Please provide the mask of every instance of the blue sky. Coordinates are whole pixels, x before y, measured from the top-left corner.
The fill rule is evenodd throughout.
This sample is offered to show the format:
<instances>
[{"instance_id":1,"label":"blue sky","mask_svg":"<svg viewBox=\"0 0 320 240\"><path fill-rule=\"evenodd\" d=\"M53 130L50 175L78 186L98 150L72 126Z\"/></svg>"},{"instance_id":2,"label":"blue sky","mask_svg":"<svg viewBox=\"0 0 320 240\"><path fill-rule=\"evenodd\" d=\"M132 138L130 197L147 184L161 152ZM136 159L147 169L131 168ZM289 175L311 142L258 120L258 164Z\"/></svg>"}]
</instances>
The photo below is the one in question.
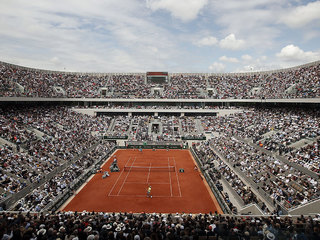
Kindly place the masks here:
<instances>
[{"instance_id":1,"label":"blue sky","mask_svg":"<svg viewBox=\"0 0 320 240\"><path fill-rule=\"evenodd\" d=\"M0 61L31 67L52 70L91 72L134 72L157 71L182 72L235 72L258 71L283 68L320 60L320 1L288 0L141 0L36 0L29 1L21 0L0 0Z\"/></svg>"}]
</instances>

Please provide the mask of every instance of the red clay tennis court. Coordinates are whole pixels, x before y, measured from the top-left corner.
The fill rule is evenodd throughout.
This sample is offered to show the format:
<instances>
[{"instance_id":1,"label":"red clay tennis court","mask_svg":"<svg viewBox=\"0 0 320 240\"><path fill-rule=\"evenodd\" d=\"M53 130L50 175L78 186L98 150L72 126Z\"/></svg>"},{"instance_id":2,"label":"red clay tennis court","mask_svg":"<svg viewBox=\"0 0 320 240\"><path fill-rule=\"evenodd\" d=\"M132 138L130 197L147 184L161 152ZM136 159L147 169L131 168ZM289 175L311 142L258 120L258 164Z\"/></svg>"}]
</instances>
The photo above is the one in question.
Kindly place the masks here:
<instances>
[{"instance_id":1,"label":"red clay tennis court","mask_svg":"<svg viewBox=\"0 0 320 240\"><path fill-rule=\"evenodd\" d=\"M195 163L189 150L149 150L145 149L142 151L132 150L117 150L102 167L102 171L108 171L115 154L117 159L120 170L120 172L112 172L109 177L102 179L102 173L95 174L83 188L66 204L62 207L63 211L74 211L121 212L147 212L170 213L180 212L191 213L197 213L222 212L217 202L199 171L194 169ZM153 188L151 192L152 198L147 197L147 189L149 185ZM183 174L178 170L184 169Z\"/></svg>"}]
</instances>

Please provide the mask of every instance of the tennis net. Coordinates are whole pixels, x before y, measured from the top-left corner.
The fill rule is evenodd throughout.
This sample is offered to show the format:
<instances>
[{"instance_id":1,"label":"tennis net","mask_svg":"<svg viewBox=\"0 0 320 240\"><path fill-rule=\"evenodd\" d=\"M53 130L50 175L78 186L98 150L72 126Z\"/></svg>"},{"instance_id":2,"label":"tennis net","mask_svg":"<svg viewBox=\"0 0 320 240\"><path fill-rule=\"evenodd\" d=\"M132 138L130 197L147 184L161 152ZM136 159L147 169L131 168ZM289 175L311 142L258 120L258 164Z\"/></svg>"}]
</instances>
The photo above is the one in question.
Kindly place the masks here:
<instances>
[{"instance_id":1,"label":"tennis net","mask_svg":"<svg viewBox=\"0 0 320 240\"><path fill-rule=\"evenodd\" d=\"M152 167L148 166L124 166L124 171L133 171L150 172L174 172L175 170L175 166L157 166Z\"/></svg>"}]
</instances>

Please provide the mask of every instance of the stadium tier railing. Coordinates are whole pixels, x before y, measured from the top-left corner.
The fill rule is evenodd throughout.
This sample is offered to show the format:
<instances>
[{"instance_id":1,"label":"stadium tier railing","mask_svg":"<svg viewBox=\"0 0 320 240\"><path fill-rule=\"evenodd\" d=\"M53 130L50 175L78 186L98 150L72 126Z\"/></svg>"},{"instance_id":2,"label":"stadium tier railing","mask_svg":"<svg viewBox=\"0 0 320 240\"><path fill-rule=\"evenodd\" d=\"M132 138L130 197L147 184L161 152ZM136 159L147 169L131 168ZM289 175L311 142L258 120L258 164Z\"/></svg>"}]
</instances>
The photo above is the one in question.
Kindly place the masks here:
<instances>
[{"instance_id":1,"label":"stadium tier railing","mask_svg":"<svg viewBox=\"0 0 320 240\"><path fill-rule=\"evenodd\" d=\"M310 176L315 179L316 179L320 178L320 175L308 169L303 167L300 165L290 161L284 157L274 153L262 147L261 147L257 144L256 144L249 140L240 138L241 137L234 137L241 142L245 142L246 143L257 150L262 152L270 156L272 156L290 166L296 169L305 174Z\"/></svg>"},{"instance_id":2,"label":"stadium tier railing","mask_svg":"<svg viewBox=\"0 0 320 240\"><path fill-rule=\"evenodd\" d=\"M13 207L16 202L27 195L35 189L42 185L51 179L58 173L59 173L65 169L67 167L68 163L64 163L64 164L59 166L54 169L48 174L45 176L39 181L35 183L33 183L24 188L20 191L14 194L3 200L0 204L6 206L6 209L9 209Z\"/></svg>"},{"instance_id":3,"label":"stadium tier railing","mask_svg":"<svg viewBox=\"0 0 320 240\"><path fill-rule=\"evenodd\" d=\"M190 150L194 158L197 163L202 174L205 178L210 188L221 208L224 214L230 214L232 213L230 209L226 203L223 197L215 185L215 184L207 173L205 173L202 169L202 165L200 160L199 159L199 158L195 152L191 147Z\"/></svg>"},{"instance_id":4,"label":"stadium tier railing","mask_svg":"<svg viewBox=\"0 0 320 240\"><path fill-rule=\"evenodd\" d=\"M235 173L243 179L250 185L251 189L256 189L259 194L259 198L264 201L268 202L269 205L275 207L274 201L263 189L259 188L258 187L258 186L252 179L248 178L245 174L235 167L231 167L235 172ZM218 150L214 147L211 146L211 148L219 158L225 162L225 163L229 163L225 155L223 154ZM276 200L275 199L276 204L280 207L283 213L284 214L288 214L288 212L287 208L282 205L281 203Z\"/></svg>"},{"instance_id":5,"label":"stadium tier railing","mask_svg":"<svg viewBox=\"0 0 320 240\"><path fill-rule=\"evenodd\" d=\"M41 180L35 183L33 183L24 188L20 191L8 197L0 202L0 206L6 206L6 209L11 209L18 200L24 197L30 193L35 189L52 179L55 175L62 172L63 171L74 162L76 161L85 154L87 153L96 147L99 143L95 143L92 147L88 149L84 152L74 158L72 161L66 162L52 170L49 174L45 175Z\"/></svg>"},{"instance_id":6,"label":"stadium tier railing","mask_svg":"<svg viewBox=\"0 0 320 240\"><path fill-rule=\"evenodd\" d=\"M297 214L304 215L306 212L311 213L320 213L320 197L313 199L304 204L298 205L300 206L293 207L289 209L288 214L292 215L290 214L299 215Z\"/></svg>"},{"instance_id":7,"label":"stadium tier railing","mask_svg":"<svg viewBox=\"0 0 320 240\"><path fill-rule=\"evenodd\" d=\"M84 172L74 181L72 183L63 193L58 196L54 202L52 202L45 207L43 211L46 212L50 212L48 211L54 212L58 210L70 197L74 195L74 192L78 190L86 181L89 177L96 173L96 172L107 158L111 156L116 149L116 146L110 150L102 157L95 162L91 167Z\"/></svg>"},{"instance_id":8,"label":"stadium tier railing","mask_svg":"<svg viewBox=\"0 0 320 240\"><path fill-rule=\"evenodd\" d=\"M244 207L245 205L244 201L243 200L235 190L229 183L222 174L221 176L221 183L222 181L227 188L228 188L229 192L231 192L236 201L239 203L240 207Z\"/></svg>"},{"instance_id":9,"label":"stadium tier railing","mask_svg":"<svg viewBox=\"0 0 320 240\"><path fill-rule=\"evenodd\" d=\"M253 143L249 140L245 140L238 137L234 137L238 140L246 143L251 146L257 150L262 152L270 156L272 156L290 166L307 175L315 179L319 179L320 177L318 174L295 163L290 161L284 157L277 154L273 154L272 152ZM284 210L287 214L294 213L300 213L302 214L306 211L298 211L303 208L307 209L309 205L309 204L315 206L312 208L316 211L320 211L320 197L314 197L316 198L310 200L306 203L298 206L293 207L290 203L286 202L287 206L286 207L281 204L279 203L281 202L276 201ZM319 204L314 204L315 202Z\"/></svg>"}]
</instances>

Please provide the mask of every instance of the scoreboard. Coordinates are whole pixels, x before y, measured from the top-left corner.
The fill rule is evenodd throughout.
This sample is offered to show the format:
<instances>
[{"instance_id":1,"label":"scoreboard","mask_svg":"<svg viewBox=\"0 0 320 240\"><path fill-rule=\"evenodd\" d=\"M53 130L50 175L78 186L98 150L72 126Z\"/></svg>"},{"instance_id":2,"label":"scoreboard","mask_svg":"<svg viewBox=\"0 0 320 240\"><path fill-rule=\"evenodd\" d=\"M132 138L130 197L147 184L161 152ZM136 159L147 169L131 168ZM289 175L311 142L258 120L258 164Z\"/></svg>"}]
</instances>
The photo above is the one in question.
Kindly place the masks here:
<instances>
[{"instance_id":1,"label":"scoreboard","mask_svg":"<svg viewBox=\"0 0 320 240\"><path fill-rule=\"evenodd\" d=\"M146 75L147 83L161 84L165 84L168 83L169 79L169 77L168 72L147 72Z\"/></svg>"}]
</instances>

